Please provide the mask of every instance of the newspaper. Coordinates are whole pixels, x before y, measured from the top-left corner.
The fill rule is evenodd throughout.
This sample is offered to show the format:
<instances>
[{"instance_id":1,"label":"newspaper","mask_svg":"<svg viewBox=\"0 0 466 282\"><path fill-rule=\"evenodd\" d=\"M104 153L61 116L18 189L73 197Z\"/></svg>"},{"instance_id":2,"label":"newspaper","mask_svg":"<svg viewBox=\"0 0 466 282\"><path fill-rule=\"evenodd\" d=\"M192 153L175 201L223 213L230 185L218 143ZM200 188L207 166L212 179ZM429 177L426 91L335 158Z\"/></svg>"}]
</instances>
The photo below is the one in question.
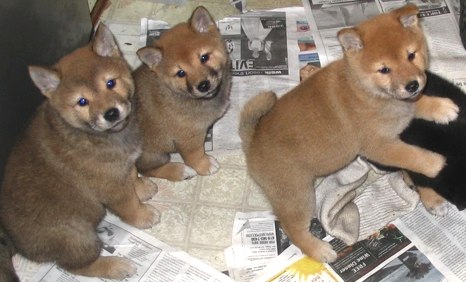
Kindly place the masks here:
<instances>
[{"instance_id":1,"label":"newspaper","mask_svg":"<svg viewBox=\"0 0 466 282\"><path fill-rule=\"evenodd\" d=\"M104 256L114 255L121 256L131 259L137 266L137 272L134 276L123 280L129 282L137 282L148 281L152 282L173 281L189 281L198 282L205 281L212 282L233 281L232 279L197 259L192 257L186 253L175 249L161 242L144 232L136 228L126 224L112 214L108 214L100 224L97 229L98 236L104 243L102 254ZM44 264L39 266L37 273L30 281L51 282L87 282L110 281L105 279L80 276L74 275L65 271L54 264Z\"/></svg>"},{"instance_id":2,"label":"newspaper","mask_svg":"<svg viewBox=\"0 0 466 282\"><path fill-rule=\"evenodd\" d=\"M347 246L342 241L328 235L317 220L313 219L310 231L316 236L329 242L338 253L338 258L334 263L324 264L307 257L295 246L291 244L273 215L269 212L260 212L242 213L238 212L236 216L232 234L232 246L225 250L225 256L229 271L230 277L239 282L254 281L258 282L273 281L395 281L405 278L413 278L417 281L441 281L445 280L444 276L434 267L427 257L416 248L411 240L392 223L387 225L364 240L362 240L351 246Z\"/></svg>"},{"instance_id":3,"label":"newspaper","mask_svg":"<svg viewBox=\"0 0 466 282\"><path fill-rule=\"evenodd\" d=\"M458 211L455 206L450 204L449 207L448 215L444 217L435 217L428 213L422 205L412 212L401 217L394 222L401 231L412 240L412 241L432 262L448 279L448 281L466 281L466 258L466 210Z\"/></svg>"},{"instance_id":4,"label":"newspaper","mask_svg":"<svg viewBox=\"0 0 466 282\"><path fill-rule=\"evenodd\" d=\"M434 268L429 259L414 246L407 248L390 259L385 261L381 264L375 265L371 272L361 277L355 276L348 280L345 280L326 264L322 264L303 255L298 248L292 245L276 259L270 263L268 267L263 271L263 275L255 280L257 282L279 281L283 282L288 281L319 281L323 282L344 281L364 281L368 282L411 281L439 282L447 280L438 270Z\"/></svg>"}]
</instances>

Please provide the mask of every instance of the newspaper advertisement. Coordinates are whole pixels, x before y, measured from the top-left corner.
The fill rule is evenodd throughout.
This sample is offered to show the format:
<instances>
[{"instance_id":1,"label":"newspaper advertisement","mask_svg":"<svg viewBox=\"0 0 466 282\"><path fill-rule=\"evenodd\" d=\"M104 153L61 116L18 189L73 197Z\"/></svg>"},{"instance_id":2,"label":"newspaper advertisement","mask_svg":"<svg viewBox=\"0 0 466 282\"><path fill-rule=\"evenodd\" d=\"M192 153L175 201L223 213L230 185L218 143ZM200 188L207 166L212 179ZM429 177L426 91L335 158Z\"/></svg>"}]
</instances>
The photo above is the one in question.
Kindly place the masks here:
<instances>
[{"instance_id":1,"label":"newspaper advertisement","mask_svg":"<svg viewBox=\"0 0 466 282\"><path fill-rule=\"evenodd\" d=\"M300 79L300 69L304 68L303 71L313 71L320 67L319 56L306 18L302 7L297 7L270 11L250 12L237 17L230 17L218 21L217 25L225 41L226 47L231 59L233 80L231 93L229 110L213 127L209 132L206 144L206 150L216 154L239 150L241 142L237 130L240 110L249 99L262 91L275 91L278 95L282 95L298 84ZM170 27L166 23L149 19L141 19L141 45L148 45Z\"/></svg>"},{"instance_id":2,"label":"newspaper advertisement","mask_svg":"<svg viewBox=\"0 0 466 282\"><path fill-rule=\"evenodd\" d=\"M345 245L342 241L332 237L327 234L320 223L315 218L311 223L310 232L319 238L329 242L338 253L338 257L335 262L327 264L318 262L306 256L295 246L291 244L273 214L269 212L257 212L243 213L237 212L232 233L232 246L225 250L225 255L230 277L239 282L252 281L304 281L347 281L398 281L411 278L417 281L440 281L445 280L443 275L431 262L394 223L388 224L367 238L349 246Z\"/></svg>"},{"instance_id":3,"label":"newspaper advertisement","mask_svg":"<svg viewBox=\"0 0 466 282\"><path fill-rule=\"evenodd\" d=\"M303 255L297 247L292 245L284 252L267 266L260 277L255 280L257 282L282 281L280 282L290 281L318 281L322 282L345 281L339 276L327 265L323 264ZM405 251L401 253L397 256L384 262L385 264L381 264L374 268L374 273L362 277L355 280L347 280L354 281L378 282L419 281L429 282L436 281L447 281L445 277L436 269L425 255L418 250L416 246L412 246Z\"/></svg>"},{"instance_id":4,"label":"newspaper advertisement","mask_svg":"<svg viewBox=\"0 0 466 282\"><path fill-rule=\"evenodd\" d=\"M175 249L161 242L144 232L134 227L128 225L124 223L114 215L108 214L97 228L97 232L104 244L102 255L107 256L113 255L125 257L132 260L137 265L137 272L133 277L127 278L123 281L132 282L137 282L148 281L152 282L163 281L206 281L210 282L233 281L232 279L208 265L184 252ZM37 275L30 281L51 282L87 282L110 281L101 278L78 276L70 273L53 264L43 264L37 271Z\"/></svg>"},{"instance_id":5,"label":"newspaper advertisement","mask_svg":"<svg viewBox=\"0 0 466 282\"><path fill-rule=\"evenodd\" d=\"M339 30L346 27L350 27L381 13L385 13L409 3L416 4L420 10L419 18L425 34L429 50L430 64L429 70L453 81L462 87L466 81L466 72L462 71L466 60L466 54L461 42L458 23L459 5L459 0L432 0L428 1L418 0L356 0L352 1L334 0L303 0L303 5L306 11L306 15L310 25L322 65L324 65L342 57L342 50L336 36Z\"/></svg>"},{"instance_id":6,"label":"newspaper advertisement","mask_svg":"<svg viewBox=\"0 0 466 282\"><path fill-rule=\"evenodd\" d=\"M235 217L232 234L232 245L225 250L225 259L229 272L229 276L236 281L255 281L256 276L274 259L290 247L291 243L275 217L269 210L262 212L247 212L249 213L237 212ZM326 234L321 224L314 218L311 223L311 232L320 238L324 238Z\"/></svg>"}]
</instances>

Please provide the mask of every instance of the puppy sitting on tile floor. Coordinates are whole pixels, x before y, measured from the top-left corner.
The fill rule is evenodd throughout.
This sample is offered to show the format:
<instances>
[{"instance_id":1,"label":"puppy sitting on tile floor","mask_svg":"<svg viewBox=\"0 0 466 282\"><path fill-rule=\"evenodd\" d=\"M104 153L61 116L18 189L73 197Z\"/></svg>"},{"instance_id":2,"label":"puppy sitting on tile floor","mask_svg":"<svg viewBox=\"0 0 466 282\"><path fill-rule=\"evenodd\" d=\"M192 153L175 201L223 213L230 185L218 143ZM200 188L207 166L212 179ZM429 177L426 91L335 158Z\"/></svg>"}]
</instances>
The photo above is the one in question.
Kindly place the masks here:
<instances>
[{"instance_id":1,"label":"puppy sitting on tile floor","mask_svg":"<svg viewBox=\"0 0 466 282\"><path fill-rule=\"evenodd\" d=\"M231 62L225 44L213 18L205 8L201 6L194 10L189 20L185 23L180 23L162 34L162 36L151 45L138 50L137 54L144 64L134 72L138 110L137 115L143 137L143 152L137 163L138 172L146 176L164 178L173 181L178 181L198 175L209 175L214 173L220 168L218 163L212 156L205 154L204 145L207 131L218 119L222 117L228 108L231 84ZM179 153L185 163L170 162L170 153Z\"/></svg>"},{"instance_id":2,"label":"puppy sitting on tile floor","mask_svg":"<svg viewBox=\"0 0 466 282\"><path fill-rule=\"evenodd\" d=\"M110 30L105 25L100 25L95 37L89 45L78 49L63 58L53 67L30 66L29 73L34 83L47 99L38 108L30 124L13 149L6 165L5 176L0 192L0 221L18 253L35 262L54 262L62 268L75 274L121 280L134 275L138 267L130 260L120 256L100 256L103 244L95 230L108 209L126 222L139 228L149 228L159 221L159 213L153 206L140 202L150 199L157 191L157 186L147 179L138 178L134 162L141 152L141 142L132 112L134 85L128 64L123 58Z\"/></svg>"}]
</instances>

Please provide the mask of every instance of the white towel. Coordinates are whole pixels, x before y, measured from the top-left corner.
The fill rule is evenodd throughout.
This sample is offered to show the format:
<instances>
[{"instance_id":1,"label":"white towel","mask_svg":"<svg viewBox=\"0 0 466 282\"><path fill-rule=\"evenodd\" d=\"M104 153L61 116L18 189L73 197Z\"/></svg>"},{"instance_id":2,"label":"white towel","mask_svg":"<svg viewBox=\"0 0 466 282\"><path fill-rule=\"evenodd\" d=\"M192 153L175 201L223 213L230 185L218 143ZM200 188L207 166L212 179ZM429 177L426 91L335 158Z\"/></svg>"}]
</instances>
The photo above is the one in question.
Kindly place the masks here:
<instances>
[{"instance_id":1,"label":"white towel","mask_svg":"<svg viewBox=\"0 0 466 282\"><path fill-rule=\"evenodd\" d=\"M404 182L401 171L391 173L380 171L361 158L357 158L356 160L343 169L316 182L316 214L326 231L333 236L340 239L347 244L351 245L360 240L365 239L370 235L398 217L414 209L419 201L419 195Z\"/></svg>"}]
</instances>

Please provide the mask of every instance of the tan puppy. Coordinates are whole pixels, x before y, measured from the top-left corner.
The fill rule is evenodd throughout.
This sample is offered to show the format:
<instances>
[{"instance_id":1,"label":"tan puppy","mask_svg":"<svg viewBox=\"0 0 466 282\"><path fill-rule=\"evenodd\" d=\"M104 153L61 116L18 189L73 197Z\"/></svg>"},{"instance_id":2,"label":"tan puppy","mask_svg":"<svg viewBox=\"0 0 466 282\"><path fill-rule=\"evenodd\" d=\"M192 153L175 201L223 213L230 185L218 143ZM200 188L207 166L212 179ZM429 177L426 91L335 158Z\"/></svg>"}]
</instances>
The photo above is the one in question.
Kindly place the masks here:
<instances>
[{"instance_id":1,"label":"tan puppy","mask_svg":"<svg viewBox=\"0 0 466 282\"><path fill-rule=\"evenodd\" d=\"M138 103L138 116L144 138L143 153L137 162L137 168L143 175L178 181L197 175L208 175L216 172L219 166L216 160L205 153L204 142L208 128L225 113L228 107L231 84L230 61L224 42L217 28L214 20L206 9L201 6L196 8L188 22L179 24L166 32L151 46L140 49L137 53L139 57L144 64L134 73ZM170 153L179 152L185 163L170 162Z\"/></svg>"},{"instance_id":2,"label":"tan puppy","mask_svg":"<svg viewBox=\"0 0 466 282\"><path fill-rule=\"evenodd\" d=\"M131 111L134 86L129 67L120 52L109 29L101 24L93 41L87 46L79 49L64 57L52 68L33 66L29 67L30 77L47 99L38 109L31 123L13 150L6 167L5 178L0 194L0 219L18 252L27 258L39 262L55 262L61 267L76 274L114 279L123 279L136 273L136 266L130 260L120 257L100 257L102 243L96 233L96 227L105 215L107 208L128 223L140 228L147 228L158 222L159 214L152 206L140 203L157 192L157 187L149 181L138 179L134 163L141 150L141 144Z\"/></svg>"},{"instance_id":3,"label":"tan puppy","mask_svg":"<svg viewBox=\"0 0 466 282\"><path fill-rule=\"evenodd\" d=\"M316 238L309 232L310 222L314 214L315 198L313 184L316 177L328 175L350 163L358 154L382 164L405 168L434 177L446 163L442 156L402 142L398 136L414 116L445 123L457 117L458 108L450 99L423 97L416 104L413 100L425 86L426 50L425 40L417 19L418 9L412 4L399 9L364 22L354 28L343 29L337 34L344 51L344 58L334 62L314 74L280 99L270 92L260 94L247 103L241 115L240 132L250 174L264 191L290 239L306 254L320 261L330 262L336 260L336 253L329 244Z\"/></svg>"}]
</instances>

